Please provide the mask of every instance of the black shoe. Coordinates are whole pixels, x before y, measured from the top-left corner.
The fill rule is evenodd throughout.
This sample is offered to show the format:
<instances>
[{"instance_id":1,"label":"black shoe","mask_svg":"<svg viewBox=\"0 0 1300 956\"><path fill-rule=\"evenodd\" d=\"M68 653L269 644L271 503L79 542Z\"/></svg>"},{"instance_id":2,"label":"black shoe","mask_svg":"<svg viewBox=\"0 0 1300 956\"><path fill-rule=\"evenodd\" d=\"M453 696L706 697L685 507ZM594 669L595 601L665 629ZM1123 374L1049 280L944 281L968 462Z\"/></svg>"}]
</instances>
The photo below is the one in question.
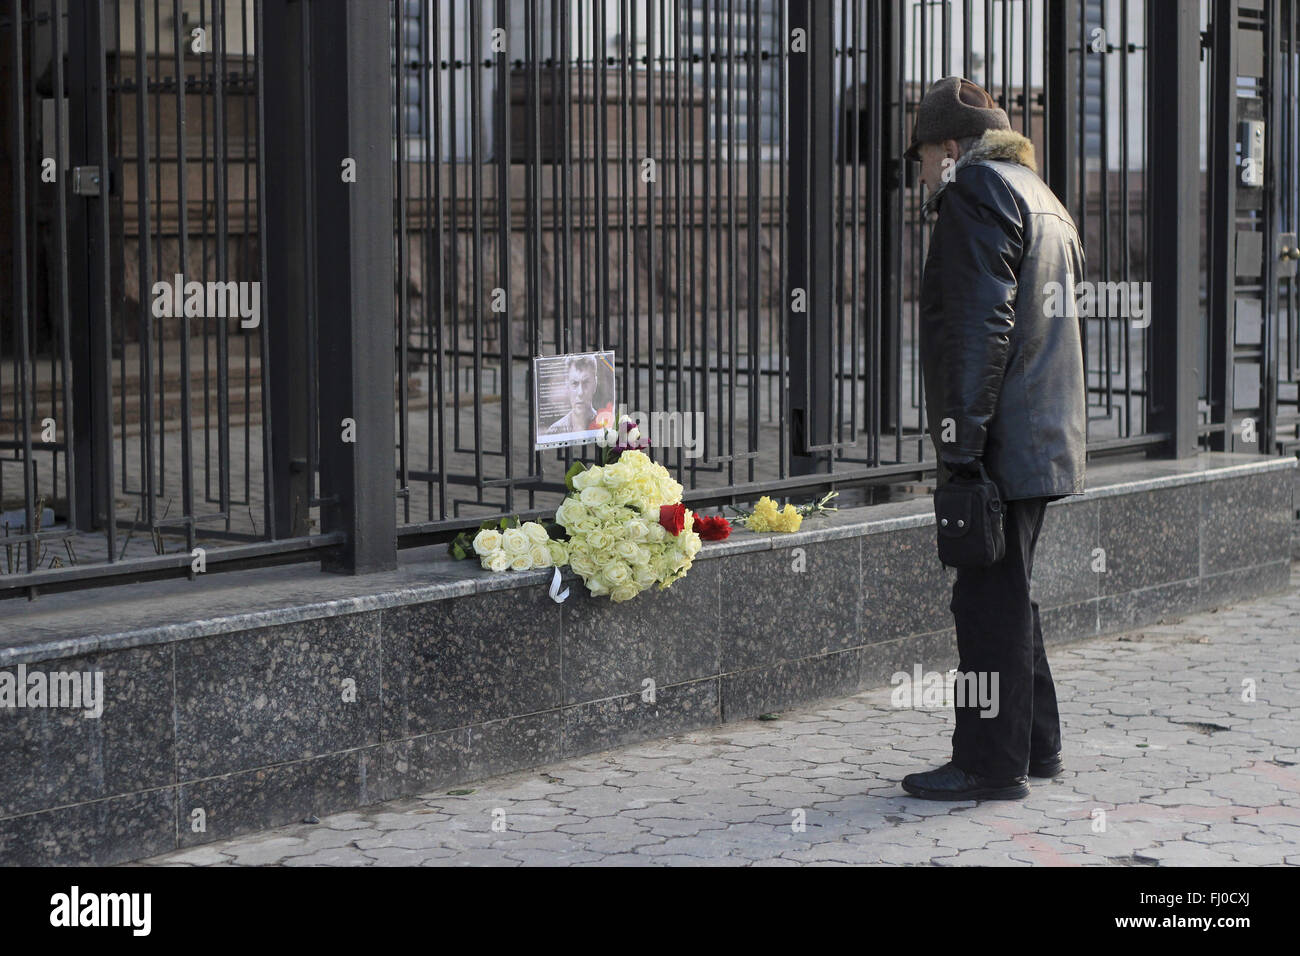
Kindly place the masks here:
<instances>
[{"instance_id":1,"label":"black shoe","mask_svg":"<svg viewBox=\"0 0 1300 956\"><path fill-rule=\"evenodd\" d=\"M1020 776L997 780L970 773L950 762L935 770L905 776L901 786L910 794L921 799L950 801L992 799L1021 799L1028 796L1030 792L1026 777Z\"/></svg>"},{"instance_id":2,"label":"black shoe","mask_svg":"<svg viewBox=\"0 0 1300 956\"><path fill-rule=\"evenodd\" d=\"M1053 778L1063 772L1064 768L1061 752L1058 751L1055 755L1039 761L1031 761L1028 768L1028 776L1043 778Z\"/></svg>"}]
</instances>

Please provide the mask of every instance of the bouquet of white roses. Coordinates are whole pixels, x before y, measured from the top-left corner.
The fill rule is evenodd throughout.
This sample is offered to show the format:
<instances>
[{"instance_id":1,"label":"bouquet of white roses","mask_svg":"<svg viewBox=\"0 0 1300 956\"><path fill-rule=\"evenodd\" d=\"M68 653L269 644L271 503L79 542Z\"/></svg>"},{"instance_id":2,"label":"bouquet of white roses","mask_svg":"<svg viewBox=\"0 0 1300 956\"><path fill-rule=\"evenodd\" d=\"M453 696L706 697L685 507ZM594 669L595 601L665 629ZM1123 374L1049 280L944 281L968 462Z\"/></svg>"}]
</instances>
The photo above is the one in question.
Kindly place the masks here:
<instances>
[{"instance_id":1,"label":"bouquet of white roses","mask_svg":"<svg viewBox=\"0 0 1300 956\"><path fill-rule=\"evenodd\" d=\"M482 569L494 571L524 571L538 568L559 567L569 563L566 542L555 538L546 525L533 521L521 523L514 516L494 521L484 522L471 540L466 534L459 535L452 543L450 550L454 557L461 558L468 557L470 551L479 557Z\"/></svg>"},{"instance_id":2,"label":"bouquet of white roses","mask_svg":"<svg viewBox=\"0 0 1300 956\"><path fill-rule=\"evenodd\" d=\"M609 595L612 601L627 601L653 584L664 590L686 573L702 546L700 531L712 539L725 538L730 529L724 517L698 518L681 502L682 486L641 450L639 430L631 428L624 439L611 428L602 433L603 464L590 467L576 461L564 476L569 493L556 512L555 522L520 522L516 516L486 521L472 538L464 531L452 541L448 551L457 559L477 555L484 570L499 571L568 566L581 576L592 595Z\"/></svg>"},{"instance_id":3,"label":"bouquet of white roses","mask_svg":"<svg viewBox=\"0 0 1300 956\"><path fill-rule=\"evenodd\" d=\"M671 478L666 469L638 450L626 450L613 463L589 467L577 462L566 476L566 484L572 491L557 510L556 519L568 534L568 562L594 596L608 594L613 601L627 601L655 583L661 590L685 574L702 545L693 527L694 515L681 502L682 485Z\"/></svg>"}]
</instances>

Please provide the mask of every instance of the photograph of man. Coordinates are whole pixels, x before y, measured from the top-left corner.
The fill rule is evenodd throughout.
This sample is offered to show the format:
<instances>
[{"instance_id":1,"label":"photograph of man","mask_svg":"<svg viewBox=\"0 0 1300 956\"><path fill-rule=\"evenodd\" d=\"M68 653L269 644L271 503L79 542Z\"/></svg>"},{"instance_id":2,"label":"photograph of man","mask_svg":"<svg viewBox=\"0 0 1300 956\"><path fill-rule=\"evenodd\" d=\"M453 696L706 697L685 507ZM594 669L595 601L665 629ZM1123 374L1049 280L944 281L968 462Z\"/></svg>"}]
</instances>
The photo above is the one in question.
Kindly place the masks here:
<instances>
[{"instance_id":1,"label":"photograph of man","mask_svg":"<svg viewBox=\"0 0 1300 956\"><path fill-rule=\"evenodd\" d=\"M546 434L557 434L592 430L601 426L612 410L603 406L598 410L595 404L599 375L596 355L590 354L568 356L566 362L565 374L561 386L569 411L546 428Z\"/></svg>"}]
</instances>

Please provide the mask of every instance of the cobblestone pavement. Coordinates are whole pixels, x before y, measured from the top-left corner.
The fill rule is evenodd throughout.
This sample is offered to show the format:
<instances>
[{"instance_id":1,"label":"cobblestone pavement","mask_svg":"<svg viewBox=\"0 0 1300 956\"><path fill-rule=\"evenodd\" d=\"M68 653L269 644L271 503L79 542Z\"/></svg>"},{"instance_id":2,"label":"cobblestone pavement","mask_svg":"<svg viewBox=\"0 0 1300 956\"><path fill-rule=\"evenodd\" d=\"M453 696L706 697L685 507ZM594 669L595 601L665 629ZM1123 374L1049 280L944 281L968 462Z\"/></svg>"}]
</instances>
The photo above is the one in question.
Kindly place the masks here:
<instances>
[{"instance_id":1,"label":"cobblestone pavement","mask_svg":"<svg viewBox=\"0 0 1300 956\"><path fill-rule=\"evenodd\" d=\"M1300 562L1293 569L1291 593L1128 633L1048 649L1060 696L1067 771L1053 781L1031 779L1032 793L1025 802L943 803L912 800L898 786L903 774L941 764L950 755L951 711L894 709L889 686L784 714L777 720L744 722L604 752L479 782L458 793L433 793L153 858L147 863L207 865L775 865L880 863L958 865L1300 865Z\"/></svg>"}]
</instances>

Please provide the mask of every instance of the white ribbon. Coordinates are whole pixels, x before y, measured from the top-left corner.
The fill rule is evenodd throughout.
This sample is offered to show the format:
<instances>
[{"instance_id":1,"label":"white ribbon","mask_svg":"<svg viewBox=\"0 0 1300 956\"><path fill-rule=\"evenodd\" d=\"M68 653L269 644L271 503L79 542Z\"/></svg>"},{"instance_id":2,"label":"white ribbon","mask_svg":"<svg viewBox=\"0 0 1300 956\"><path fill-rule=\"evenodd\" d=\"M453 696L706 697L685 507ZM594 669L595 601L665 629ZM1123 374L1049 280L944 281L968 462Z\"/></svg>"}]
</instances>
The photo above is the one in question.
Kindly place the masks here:
<instances>
[{"instance_id":1,"label":"white ribbon","mask_svg":"<svg viewBox=\"0 0 1300 956\"><path fill-rule=\"evenodd\" d=\"M553 577L549 590L549 595L557 604L562 603L569 595L570 589L566 588L561 592L559 589L561 582L561 574L560 570L557 566L554 570Z\"/></svg>"}]
</instances>

